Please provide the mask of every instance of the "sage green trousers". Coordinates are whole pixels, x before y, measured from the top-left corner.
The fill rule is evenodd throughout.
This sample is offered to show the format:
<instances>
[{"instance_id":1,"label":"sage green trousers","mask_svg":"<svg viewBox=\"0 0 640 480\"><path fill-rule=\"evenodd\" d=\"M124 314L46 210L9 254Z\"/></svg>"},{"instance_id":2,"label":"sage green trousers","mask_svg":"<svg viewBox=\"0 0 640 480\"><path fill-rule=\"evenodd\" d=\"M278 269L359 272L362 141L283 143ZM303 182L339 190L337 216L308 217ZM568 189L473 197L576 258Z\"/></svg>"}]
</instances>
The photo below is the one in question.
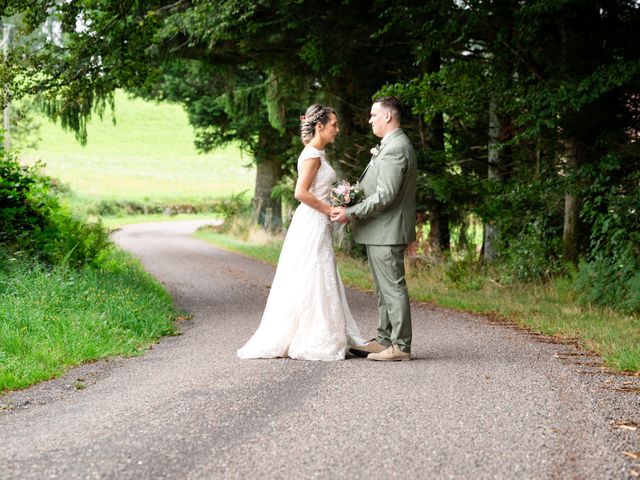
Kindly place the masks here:
<instances>
[{"instance_id":1,"label":"sage green trousers","mask_svg":"<svg viewBox=\"0 0 640 480\"><path fill-rule=\"evenodd\" d=\"M412 335L410 305L408 292L405 278L404 257L407 245L366 245L369 266L373 276L378 302L379 318L377 336L377 341L381 344L387 346L394 343L403 351L410 352Z\"/></svg>"}]
</instances>

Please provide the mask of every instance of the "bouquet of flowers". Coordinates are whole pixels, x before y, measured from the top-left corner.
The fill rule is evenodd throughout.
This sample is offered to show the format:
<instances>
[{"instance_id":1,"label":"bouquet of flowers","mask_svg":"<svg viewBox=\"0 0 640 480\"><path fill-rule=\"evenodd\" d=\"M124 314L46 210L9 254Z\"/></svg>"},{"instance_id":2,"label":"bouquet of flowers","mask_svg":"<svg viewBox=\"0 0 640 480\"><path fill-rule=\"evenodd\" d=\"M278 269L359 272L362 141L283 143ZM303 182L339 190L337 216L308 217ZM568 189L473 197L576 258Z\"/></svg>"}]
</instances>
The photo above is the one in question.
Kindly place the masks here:
<instances>
[{"instance_id":1,"label":"bouquet of flowers","mask_svg":"<svg viewBox=\"0 0 640 480\"><path fill-rule=\"evenodd\" d=\"M331 190L330 197L331 206L341 206L348 207L356 204L362 200L364 193L359 183L357 182L352 186L347 180L343 180L334 184Z\"/></svg>"}]
</instances>

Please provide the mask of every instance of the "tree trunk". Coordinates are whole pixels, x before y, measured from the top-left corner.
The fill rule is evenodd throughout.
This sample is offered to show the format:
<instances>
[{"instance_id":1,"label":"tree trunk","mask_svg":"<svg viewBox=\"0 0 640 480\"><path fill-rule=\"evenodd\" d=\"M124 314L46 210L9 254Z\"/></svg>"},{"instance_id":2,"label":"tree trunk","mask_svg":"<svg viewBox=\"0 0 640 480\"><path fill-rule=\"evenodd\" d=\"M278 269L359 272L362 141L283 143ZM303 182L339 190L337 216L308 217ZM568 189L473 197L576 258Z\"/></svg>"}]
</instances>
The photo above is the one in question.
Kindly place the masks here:
<instances>
[{"instance_id":1,"label":"tree trunk","mask_svg":"<svg viewBox=\"0 0 640 480\"><path fill-rule=\"evenodd\" d=\"M11 109L9 101L10 95L9 96L8 85L4 86L7 101L3 108L4 148L5 152L9 151L11 147ZM8 54L11 40L11 33L12 25L3 25L3 58L6 58Z\"/></svg>"},{"instance_id":2,"label":"tree trunk","mask_svg":"<svg viewBox=\"0 0 640 480\"><path fill-rule=\"evenodd\" d=\"M579 201L578 196L573 193L565 192L564 213L564 218L562 248L562 254L564 259L577 264L578 258L578 227ZM570 138L563 141L565 149L564 154L564 159L567 172L574 172L578 164L578 150L575 139Z\"/></svg>"},{"instance_id":3,"label":"tree trunk","mask_svg":"<svg viewBox=\"0 0 640 480\"><path fill-rule=\"evenodd\" d=\"M269 125L265 125L258 133L258 141L253 151L256 162L256 172L255 189L253 203L253 214L252 219L253 223L261 226L267 231L271 233L278 231L282 228L282 204L280 198L272 198L272 190L282 178L283 174L282 165L280 158L281 147L280 142L283 136Z\"/></svg>"},{"instance_id":4,"label":"tree trunk","mask_svg":"<svg viewBox=\"0 0 640 480\"><path fill-rule=\"evenodd\" d=\"M488 152L488 166L487 177L490 182L495 182L500 180L500 150L499 137L501 129L501 125L497 113L497 106L493 98L490 102L489 113L489 129ZM496 243L498 232L490 219L485 219L483 237L483 247L482 252L485 263L491 263L495 261L497 257Z\"/></svg>"},{"instance_id":5,"label":"tree trunk","mask_svg":"<svg viewBox=\"0 0 640 480\"><path fill-rule=\"evenodd\" d=\"M253 223L261 226L266 230L273 233L282 227L282 207L280 199L273 198L271 194L272 190L282 177L282 171L280 162L272 159L263 159L257 163L255 187L255 192L253 202Z\"/></svg>"},{"instance_id":6,"label":"tree trunk","mask_svg":"<svg viewBox=\"0 0 640 480\"><path fill-rule=\"evenodd\" d=\"M437 206L432 206L429 216L430 226L429 236L428 236L430 251L434 254L439 254L449 250L450 248L450 238L449 219L448 215L442 213L445 206L438 202Z\"/></svg>"},{"instance_id":7,"label":"tree trunk","mask_svg":"<svg viewBox=\"0 0 640 480\"><path fill-rule=\"evenodd\" d=\"M410 259L418 256L419 254L424 252L419 250L424 246L424 241L423 228L425 223L426 217L425 212L419 211L416 214L416 240L408 245L407 251L407 255Z\"/></svg>"},{"instance_id":8,"label":"tree trunk","mask_svg":"<svg viewBox=\"0 0 640 480\"><path fill-rule=\"evenodd\" d=\"M430 202L429 217L430 229L428 239L430 251L437 254L449 251L450 247L450 239L449 216L446 210L446 205L439 201L435 200ZM445 162L444 157L445 153L444 148L444 121L442 113L437 113L428 127L428 141L429 149L433 156L439 156L443 158L441 162L444 167Z\"/></svg>"},{"instance_id":9,"label":"tree trunk","mask_svg":"<svg viewBox=\"0 0 640 480\"><path fill-rule=\"evenodd\" d=\"M459 229L457 243L457 247L459 251L466 250L469 246L469 240L467 235L467 231L469 227L469 221L468 217L463 217L459 225Z\"/></svg>"},{"instance_id":10,"label":"tree trunk","mask_svg":"<svg viewBox=\"0 0 640 480\"><path fill-rule=\"evenodd\" d=\"M428 237L429 251L435 254L439 254L450 250L450 240L449 217L445 204L433 198L429 203L429 217L430 229ZM446 168L445 147L444 115L440 112L435 114L427 126L427 146L432 164L435 163L442 168ZM431 73L439 71L441 64L441 57L439 51L435 51L429 58L427 64L427 71Z\"/></svg>"}]
</instances>

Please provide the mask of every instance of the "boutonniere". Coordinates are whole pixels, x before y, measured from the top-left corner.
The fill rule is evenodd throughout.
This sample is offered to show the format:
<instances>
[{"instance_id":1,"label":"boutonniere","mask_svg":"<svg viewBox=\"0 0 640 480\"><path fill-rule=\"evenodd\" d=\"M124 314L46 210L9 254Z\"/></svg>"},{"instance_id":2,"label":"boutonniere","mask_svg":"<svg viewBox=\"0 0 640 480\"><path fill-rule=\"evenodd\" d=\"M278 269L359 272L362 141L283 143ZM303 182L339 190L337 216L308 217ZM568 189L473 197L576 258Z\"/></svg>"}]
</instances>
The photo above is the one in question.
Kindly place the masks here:
<instances>
[{"instance_id":1,"label":"boutonniere","mask_svg":"<svg viewBox=\"0 0 640 480\"><path fill-rule=\"evenodd\" d=\"M373 156L377 156L380 152L379 147L377 144L375 147L371 148L370 152Z\"/></svg>"}]
</instances>

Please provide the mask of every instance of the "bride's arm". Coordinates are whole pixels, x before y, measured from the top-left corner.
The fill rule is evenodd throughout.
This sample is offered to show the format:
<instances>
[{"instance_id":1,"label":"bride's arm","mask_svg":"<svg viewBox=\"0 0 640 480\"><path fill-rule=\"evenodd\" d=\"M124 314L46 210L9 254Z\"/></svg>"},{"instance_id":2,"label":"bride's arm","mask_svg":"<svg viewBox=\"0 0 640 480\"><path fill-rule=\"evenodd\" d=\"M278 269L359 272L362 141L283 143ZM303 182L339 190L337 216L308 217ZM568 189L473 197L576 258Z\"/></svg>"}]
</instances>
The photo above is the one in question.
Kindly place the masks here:
<instances>
[{"instance_id":1,"label":"bride's arm","mask_svg":"<svg viewBox=\"0 0 640 480\"><path fill-rule=\"evenodd\" d=\"M317 198L309 190L318 171L321 163L320 158L316 157L317 158L310 158L303 161L300 170L295 189L295 198L299 201L327 215L330 215L330 206Z\"/></svg>"}]
</instances>

